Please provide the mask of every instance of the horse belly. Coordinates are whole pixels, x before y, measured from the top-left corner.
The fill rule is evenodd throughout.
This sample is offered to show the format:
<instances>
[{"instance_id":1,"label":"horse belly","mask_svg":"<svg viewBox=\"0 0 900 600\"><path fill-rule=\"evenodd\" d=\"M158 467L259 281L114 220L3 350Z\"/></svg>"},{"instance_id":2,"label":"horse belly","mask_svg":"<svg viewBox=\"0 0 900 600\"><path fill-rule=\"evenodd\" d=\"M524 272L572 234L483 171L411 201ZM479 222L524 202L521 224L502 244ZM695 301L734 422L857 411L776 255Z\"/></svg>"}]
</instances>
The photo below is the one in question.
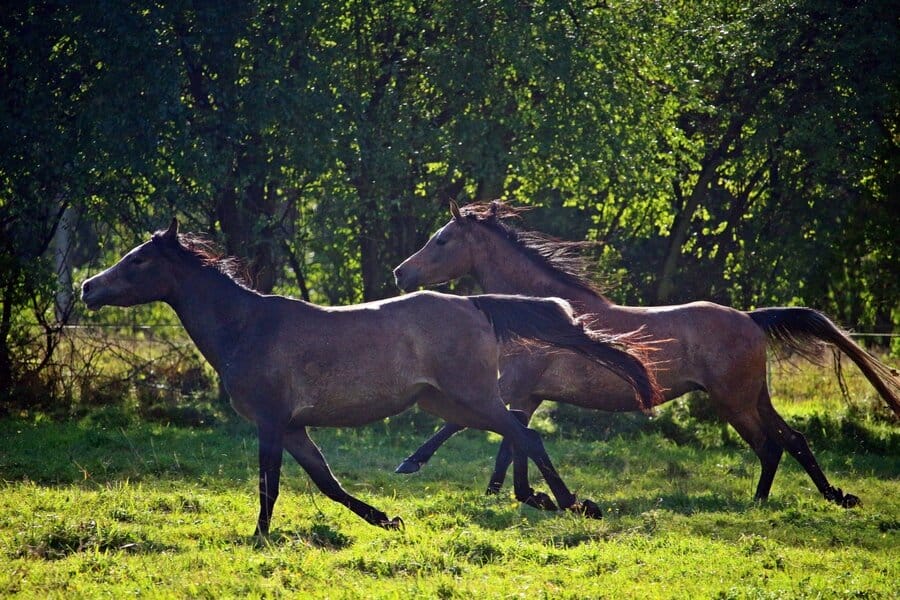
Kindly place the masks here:
<instances>
[{"instance_id":1,"label":"horse belly","mask_svg":"<svg viewBox=\"0 0 900 600\"><path fill-rule=\"evenodd\" d=\"M533 394L541 398L588 408L614 412L641 410L634 389L624 380L607 369L598 366L578 356L557 359L544 372Z\"/></svg>"},{"instance_id":2,"label":"horse belly","mask_svg":"<svg viewBox=\"0 0 900 600\"><path fill-rule=\"evenodd\" d=\"M320 389L301 395L291 417L293 423L308 426L352 427L365 425L401 413L413 404L415 396L424 384L378 385L374 381L372 385L359 386L340 386L340 389Z\"/></svg>"}]
</instances>

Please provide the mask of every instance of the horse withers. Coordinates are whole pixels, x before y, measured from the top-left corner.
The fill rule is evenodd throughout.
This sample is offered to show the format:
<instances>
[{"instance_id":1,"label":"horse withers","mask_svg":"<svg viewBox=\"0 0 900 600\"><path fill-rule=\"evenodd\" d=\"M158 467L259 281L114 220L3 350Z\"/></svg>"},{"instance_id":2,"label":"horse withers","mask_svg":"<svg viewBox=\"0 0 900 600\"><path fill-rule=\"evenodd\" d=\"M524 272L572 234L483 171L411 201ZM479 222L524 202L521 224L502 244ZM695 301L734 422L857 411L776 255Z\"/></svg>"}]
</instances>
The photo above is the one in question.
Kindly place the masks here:
<instances>
[{"instance_id":1,"label":"horse withers","mask_svg":"<svg viewBox=\"0 0 900 600\"><path fill-rule=\"evenodd\" d=\"M571 307L563 300L490 295L467 298L428 292L411 294L399 298L344 307L324 307L275 295L262 295L242 285L228 269L232 262L214 255L198 238L179 234L177 221L129 252L113 266L84 282L81 296L90 310L107 305L127 307L159 300L172 306L193 341L221 378L237 412L257 425L259 444L259 513L255 533L267 535L278 492L283 449L295 458L322 492L374 525L396 529L402 522L350 495L341 486L307 432L307 426L358 426L395 415L415 404L451 423L493 431L513 442L517 474L529 458L536 463L560 507L598 518L601 510L590 500L577 500L557 474L537 433L521 424L500 399L498 376L501 340L515 337L572 350L591 364L610 369L632 386L638 401L651 405L659 389L638 358L613 346L616 338L603 336L573 317ZM542 508L557 508L547 495L526 488L527 476L516 475L515 494L520 501Z\"/></svg>"}]
</instances>

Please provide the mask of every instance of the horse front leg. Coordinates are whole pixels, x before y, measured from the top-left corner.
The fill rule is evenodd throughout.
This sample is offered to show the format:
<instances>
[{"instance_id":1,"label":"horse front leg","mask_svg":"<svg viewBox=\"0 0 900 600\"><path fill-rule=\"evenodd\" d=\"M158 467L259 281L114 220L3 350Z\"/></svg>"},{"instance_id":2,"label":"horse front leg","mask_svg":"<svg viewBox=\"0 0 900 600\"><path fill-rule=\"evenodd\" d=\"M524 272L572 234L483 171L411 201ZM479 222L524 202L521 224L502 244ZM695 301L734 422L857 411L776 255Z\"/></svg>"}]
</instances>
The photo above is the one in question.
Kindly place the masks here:
<instances>
[{"instance_id":1,"label":"horse front leg","mask_svg":"<svg viewBox=\"0 0 900 600\"><path fill-rule=\"evenodd\" d=\"M513 445L507 438L503 438L499 447L495 460L494 470L489 481L486 494L490 495L499 493L504 483L508 469L513 460Z\"/></svg>"},{"instance_id":2,"label":"horse front leg","mask_svg":"<svg viewBox=\"0 0 900 600\"><path fill-rule=\"evenodd\" d=\"M514 481L514 491L516 499L527 505L540 510L555 511L559 509L551 498L545 493L536 491L531 487L528 476L528 455L524 450L515 445L510 443L504 438L506 444L513 463ZM487 494L494 493L489 486Z\"/></svg>"},{"instance_id":3,"label":"horse front leg","mask_svg":"<svg viewBox=\"0 0 900 600\"><path fill-rule=\"evenodd\" d=\"M290 431L285 436L285 447L307 473L319 489L329 498L345 506L371 524L388 529L398 529L403 525L403 521L398 517L390 518L383 512L350 495L340 484L331 471L321 452L308 435L304 426Z\"/></svg>"},{"instance_id":4,"label":"horse front leg","mask_svg":"<svg viewBox=\"0 0 900 600\"><path fill-rule=\"evenodd\" d=\"M513 460L513 445L509 438L504 437L499 447L495 460L494 470L491 476L486 492L488 494L497 494L501 490L505 480L508 469ZM509 410L522 425L527 427L530 420L530 415L523 411L517 410ZM520 470L519 477L519 482L529 486L526 467L523 474Z\"/></svg>"},{"instance_id":5,"label":"horse front leg","mask_svg":"<svg viewBox=\"0 0 900 600\"><path fill-rule=\"evenodd\" d=\"M494 470L491 476L486 493L491 494L499 493L504 483L509 466L513 460L512 445L508 438L504 438L500 445L496 456ZM519 421L523 426L527 427L531 418L541 403L542 399L529 396L523 397L519 395L510 404L510 411Z\"/></svg>"},{"instance_id":6,"label":"horse front leg","mask_svg":"<svg viewBox=\"0 0 900 600\"><path fill-rule=\"evenodd\" d=\"M446 423L414 452L408 457L395 469L395 473L402 474L409 474L414 473L420 470L421 466L428 462L435 452L441 446L451 437L460 431L466 428L464 427L450 423Z\"/></svg>"},{"instance_id":7,"label":"horse front leg","mask_svg":"<svg viewBox=\"0 0 900 600\"><path fill-rule=\"evenodd\" d=\"M260 510L254 535L265 537L268 533L275 503L279 494L280 472L282 463L283 447L282 433L280 429L265 425L258 425L259 486L259 498Z\"/></svg>"}]
</instances>

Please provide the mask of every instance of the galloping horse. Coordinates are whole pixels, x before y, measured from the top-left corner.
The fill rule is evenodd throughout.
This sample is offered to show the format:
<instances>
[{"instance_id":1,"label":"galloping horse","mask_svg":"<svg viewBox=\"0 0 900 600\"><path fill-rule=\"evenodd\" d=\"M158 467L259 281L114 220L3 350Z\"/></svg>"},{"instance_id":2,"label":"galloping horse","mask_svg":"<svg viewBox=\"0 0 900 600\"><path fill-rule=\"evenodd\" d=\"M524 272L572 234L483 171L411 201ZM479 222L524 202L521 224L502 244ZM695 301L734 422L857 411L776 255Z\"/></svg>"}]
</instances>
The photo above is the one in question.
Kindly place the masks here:
<instances>
[{"instance_id":1,"label":"galloping horse","mask_svg":"<svg viewBox=\"0 0 900 600\"><path fill-rule=\"evenodd\" d=\"M636 389L638 401L652 404L659 389L638 358L609 345L617 339L603 336L573 318L570 306L563 300L494 295L465 298L428 292L354 306L327 308L279 296L259 294L241 285L229 270L229 260L216 257L200 240L178 233L175 219L169 228L133 249L109 269L83 282L82 297L90 310L110 305L127 307L160 300L171 305L200 351L220 375L236 411L257 425L259 442L259 513L255 533L266 536L278 493L283 448L295 458L323 493L374 525L396 529L402 522L348 494L340 485L307 432L307 426L360 426L401 412L416 403L425 410L451 422L493 431L513 441L517 472L524 467L523 485L527 485L527 457L536 463L561 507L599 518L600 510L591 500L577 501L555 471L537 433L521 424L499 399L498 362L502 341L514 337L569 349L601 368L610 368ZM550 499L516 484L517 499L545 508Z\"/></svg>"},{"instance_id":2,"label":"galloping horse","mask_svg":"<svg viewBox=\"0 0 900 600\"><path fill-rule=\"evenodd\" d=\"M523 209L495 202L469 205L462 210L451 203L452 219L432 236L426 245L394 270L397 285L404 291L472 274L485 293L516 293L567 298L590 323L616 333L641 329L650 340L660 340L654 360L660 367L656 374L667 401L693 390L706 390L719 415L732 425L758 456L762 469L755 493L756 500L766 500L784 449L802 465L825 498L847 508L857 505L859 498L829 484L802 434L788 426L771 404L766 378L766 344L811 358L819 341L833 344L852 359L896 414L900 415L900 382L890 369L859 347L824 315L809 308L766 308L745 312L708 302L658 307L628 307L612 303L583 275L586 264L579 250L583 243L561 241L538 233L515 230L502 219L517 216ZM638 410L627 387L570 352L513 352L501 358L501 397L529 419L544 398L610 412ZM441 444L463 427L448 423L397 468L398 473L416 472ZM509 449L503 445L487 492L496 492L502 485L509 462Z\"/></svg>"}]
</instances>

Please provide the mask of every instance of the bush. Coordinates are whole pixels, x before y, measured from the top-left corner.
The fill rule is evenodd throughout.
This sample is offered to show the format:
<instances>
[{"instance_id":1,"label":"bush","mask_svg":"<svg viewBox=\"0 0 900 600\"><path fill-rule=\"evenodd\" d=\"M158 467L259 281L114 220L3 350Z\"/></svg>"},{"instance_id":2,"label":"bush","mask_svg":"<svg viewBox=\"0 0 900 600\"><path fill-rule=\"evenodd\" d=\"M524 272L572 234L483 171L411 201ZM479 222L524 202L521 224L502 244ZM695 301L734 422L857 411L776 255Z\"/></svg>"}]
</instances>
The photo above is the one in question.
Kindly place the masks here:
<instances>
[{"instance_id":1,"label":"bush","mask_svg":"<svg viewBox=\"0 0 900 600\"><path fill-rule=\"evenodd\" d=\"M192 343L182 331L174 336L145 327L116 328L99 325L63 329L53 360L42 369L20 379L7 409L19 413L43 413L58 418L78 417L98 411L102 414L120 413L126 421L133 418L189 426L206 426L226 418L230 413L221 401L216 375L197 353Z\"/></svg>"}]
</instances>

